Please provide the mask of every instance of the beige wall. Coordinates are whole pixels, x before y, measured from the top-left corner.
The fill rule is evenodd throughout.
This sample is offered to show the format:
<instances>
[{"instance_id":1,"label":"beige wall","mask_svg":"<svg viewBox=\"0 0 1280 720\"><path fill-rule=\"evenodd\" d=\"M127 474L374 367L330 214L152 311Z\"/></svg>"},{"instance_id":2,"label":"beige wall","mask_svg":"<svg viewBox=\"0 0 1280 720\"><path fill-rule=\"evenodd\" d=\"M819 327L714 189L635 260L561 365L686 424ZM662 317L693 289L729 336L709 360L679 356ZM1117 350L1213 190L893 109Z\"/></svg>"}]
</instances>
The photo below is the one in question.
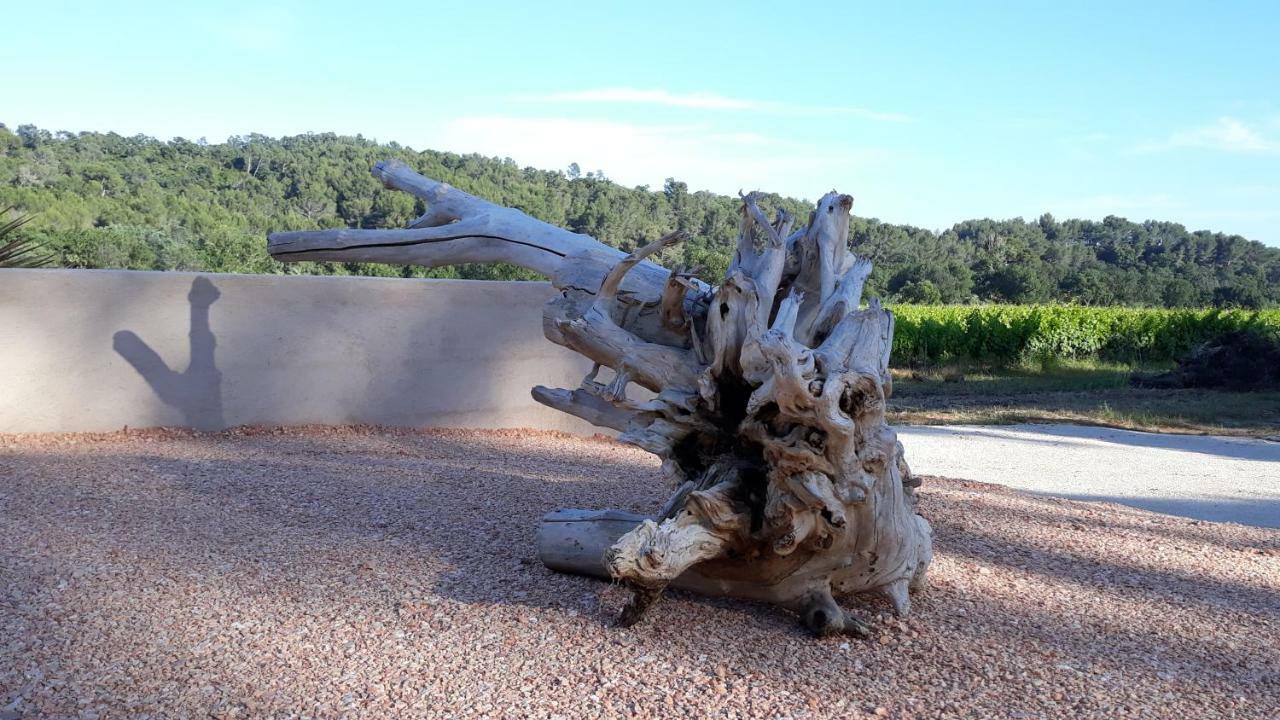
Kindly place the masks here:
<instances>
[{"instance_id":1,"label":"beige wall","mask_svg":"<svg viewBox=\"0 0 1280 720\"><path fill-rule=\"evenodd\" d=\"M591 426L533 402L528 391L536 384L576 388L590 363L542 338L541 307L553 292L549 284L302 276L268 276L68 270L4 270L0 272L0 432L116 430L123 427L186 426L210 429L246 424L369 423L409 426L524 427L588 431Z\"/></svg>"}]
</instances>

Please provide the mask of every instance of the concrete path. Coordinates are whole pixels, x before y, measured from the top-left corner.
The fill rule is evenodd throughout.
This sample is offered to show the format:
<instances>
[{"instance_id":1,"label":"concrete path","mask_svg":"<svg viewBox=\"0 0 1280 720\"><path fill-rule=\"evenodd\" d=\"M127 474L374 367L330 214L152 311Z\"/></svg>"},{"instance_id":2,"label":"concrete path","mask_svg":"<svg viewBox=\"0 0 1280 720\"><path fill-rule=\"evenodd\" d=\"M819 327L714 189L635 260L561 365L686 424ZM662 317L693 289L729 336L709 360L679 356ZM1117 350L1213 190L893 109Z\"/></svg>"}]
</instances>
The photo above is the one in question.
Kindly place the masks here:
<instances>
[{"instance_id":1,"label":"concrete path","mask_svg":"<svg viewBox=\"0 0 1280 720\"><path fill-rule=\"evenodd\" d=\"M913 472L996 483L1033 492L1083 500L1103 500L1170 514L1206 520L1234 522L1265 527L1280 527L1280 443L1261 440L1152 433L1069 425L1014 425L1010 426L905 426L896 428Z\"/></svg>"}]
</instances>

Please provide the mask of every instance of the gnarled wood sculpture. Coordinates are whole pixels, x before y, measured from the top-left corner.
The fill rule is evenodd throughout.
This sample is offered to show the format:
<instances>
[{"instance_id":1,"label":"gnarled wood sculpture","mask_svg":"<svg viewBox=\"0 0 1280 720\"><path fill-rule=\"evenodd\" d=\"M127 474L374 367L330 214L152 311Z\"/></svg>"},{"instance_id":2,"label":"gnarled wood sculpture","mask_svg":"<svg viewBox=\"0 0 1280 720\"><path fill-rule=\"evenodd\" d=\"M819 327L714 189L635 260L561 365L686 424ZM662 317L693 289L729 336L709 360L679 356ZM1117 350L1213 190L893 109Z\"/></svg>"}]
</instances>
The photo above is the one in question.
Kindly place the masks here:
<instances>
[{"instance_id":1,"label":"gnarled wood sculpture","mask_svg":"<svg viewBox=\"0 0 1280 720\"><path fill-rule=\"evenodd\" d=\"M674 232L629 255L419 175L400 162L384 162L372 170L386 185L423 199L427 212L405 229L284 232L269 236L269 252L280 261L327 260L427 265L508 262L545 274L561 292L543 311L546 338L591 358L595 365L577 389L533 388L537 401L619 432L619 438L658 455L674 493L659 512L648 518L614 512L561 511L547 516L540 533L541 558L551 568L615 578L635 591L619 622L633 624L670 584L707 593L769 601L794 610L815 633L865 633L865 625L834 602L833 594L881 590L901 615L909 610L908 592L922 585L932 552L930 525L915 512L915 481L883 413L892 385L888 370L894 317L875 300L858 310L870 263L846 250L852 197L831 192L820 199L805 228L792 232L793 219L783 212L770 222L752 193L743 197L737 251L722 285L713 288L683 272L667 272L645 258L685 237ZM632 384L650 391L643 398L627 396ZM607 383L596 378L603 367L614 373Z\"/></svg>"}]
</instances>

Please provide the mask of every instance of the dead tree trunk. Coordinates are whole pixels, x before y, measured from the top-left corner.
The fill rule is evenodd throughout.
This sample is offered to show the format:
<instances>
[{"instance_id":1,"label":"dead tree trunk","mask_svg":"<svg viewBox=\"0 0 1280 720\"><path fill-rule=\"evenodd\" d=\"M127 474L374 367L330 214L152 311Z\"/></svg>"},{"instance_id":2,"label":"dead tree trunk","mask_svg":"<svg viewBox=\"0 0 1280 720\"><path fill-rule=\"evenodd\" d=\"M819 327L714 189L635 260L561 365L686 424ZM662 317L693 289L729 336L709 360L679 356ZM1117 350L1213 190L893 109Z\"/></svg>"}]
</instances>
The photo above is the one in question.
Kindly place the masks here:
<instances>
[{"instance_id":1,"label":"dead tree trunk","mask_svg":"<svg viewBox=\"0 0 1280 720\"><path fill-rule=\"evenodd\" d=\"M685 237L674 232L629 255L429 179L394 161L378 164L372 173L389 186L424 199L428 211L406 229L272 233L268 251L279 260L334 260L435 266L471 262L508 262L543 273L562 293L544 308L545 336L590 358L596 365L577 389L533 388L537 401L619 432L619 438L658 455L674 494L653 517L574 512L549 515L541 531L541 557L553 568L613 577L636 591L619 622L633 624L670 583L704 592L763 600L793 609L815 633L862 632L866 626L836 605L832 593L883 591L900 614L909 610L908 591L921 586L931 557L930 527L915 511L915 485L894 432L885 423L894 317L875 300L858 310L870 263L846 250L852 197L831 192L820 199L805 228L791 233L792 218L782 212L770 222L752 195L743 196L737 252L719 288L650 263L645 258ZM653 391L649 400L627 398L632 383ZM608 383L596 379L602 366L614 372Z\"/></svg>"}]
</instances>

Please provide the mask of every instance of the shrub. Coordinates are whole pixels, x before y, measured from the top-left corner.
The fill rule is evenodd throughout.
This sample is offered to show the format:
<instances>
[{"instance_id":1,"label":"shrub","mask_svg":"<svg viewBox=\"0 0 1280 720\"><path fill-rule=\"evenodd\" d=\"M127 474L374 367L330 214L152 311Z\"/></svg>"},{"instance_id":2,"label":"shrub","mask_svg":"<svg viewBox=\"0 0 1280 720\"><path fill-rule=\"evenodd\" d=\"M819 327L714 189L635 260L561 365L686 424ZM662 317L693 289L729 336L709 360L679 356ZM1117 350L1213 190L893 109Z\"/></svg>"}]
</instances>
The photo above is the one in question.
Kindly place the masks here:
<instances>
[{"instance_id":1,"label":"shrub","mask_svg":"<svg viewBox=\"0 0 1280 720\"><path fill-rule=\"evenodd\" d=\"M1280 334L1267 335L1256 330L1234 330L1197 347L1178 361L1178 366L1171 372L1154 375L1138 373L1131 378L1131 384L1138 387L1157 388L1209 388L1239 391L1259 390L1280 387Z\"/></svg>"},{"instance_id":2,"label":"shrub","mask_svg":"<svg viewBox=\"0 0 1280 720\"><path fill-rule=\"evenodd\" d=\"M893 358L895 364L923 363L934 364L958 358L993 364L1051 361L1055 359L1094 359L1127 362L1169 362L1181 357L1197 346L1234 331L1254 331L1266 335L1280 334L1280 310L1255 311L1239 309L1154 309L1091 307L1064 305L995 305L973 306L903 305L892 307L896 318Z\"/></svg>"}]
</instances>

